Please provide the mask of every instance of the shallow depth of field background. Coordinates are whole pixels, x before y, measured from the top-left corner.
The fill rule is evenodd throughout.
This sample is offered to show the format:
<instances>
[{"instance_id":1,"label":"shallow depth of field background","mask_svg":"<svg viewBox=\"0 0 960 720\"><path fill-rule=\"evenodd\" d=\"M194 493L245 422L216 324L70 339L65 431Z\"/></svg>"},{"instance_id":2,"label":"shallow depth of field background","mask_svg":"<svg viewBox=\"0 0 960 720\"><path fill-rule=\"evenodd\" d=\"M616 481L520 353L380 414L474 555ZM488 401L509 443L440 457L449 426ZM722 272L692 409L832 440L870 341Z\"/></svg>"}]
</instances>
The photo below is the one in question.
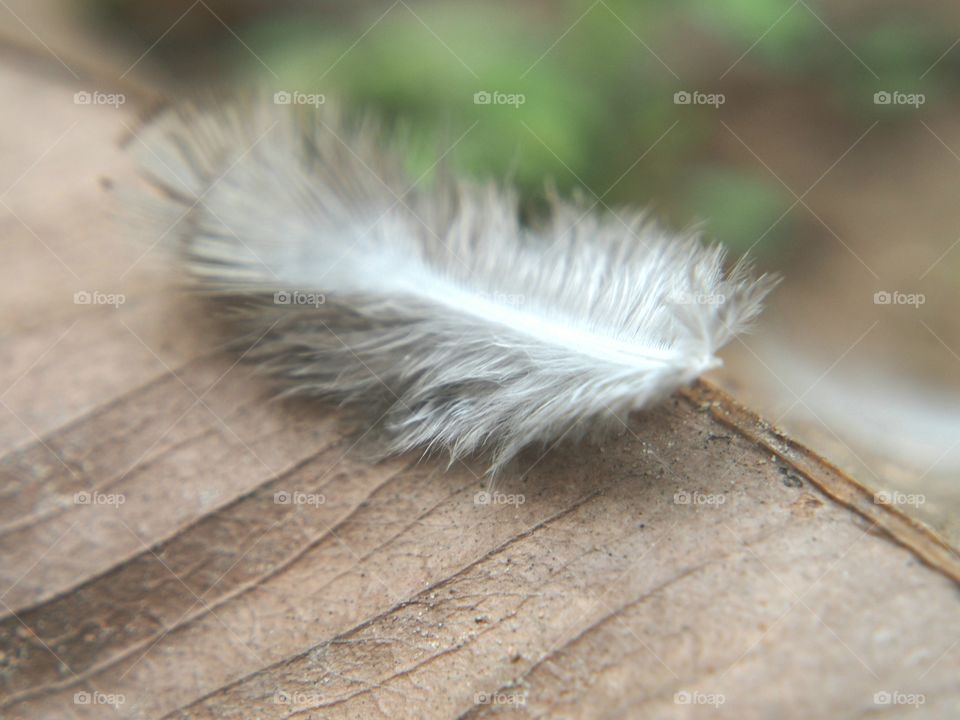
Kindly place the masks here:
<instances>
[{"instance_id":1,"label":"shallow depth of field background","mask_svg":"<svg viewBox=\"0 0 960 720\"><path fill-rule=\"evenodd\" d=\"M960 5L945 1L710 0L585 0L509 2L186 0L88 0L84 2L8 0L0 6L0 37L58 55L115 81L179 92L197 87L263 83L285 92L345 99L407 129L414 175L428 170L442 154L458 170L483 178L510 179L522 190L524 212L535 217L547 187L580 195L599 212L642 205L678 231L694 227L784 278L756 332L723 351L727 366L713 377L770 420L897 503L960 542L960 487L960 164Z\"/></svg>"}]
</instances>

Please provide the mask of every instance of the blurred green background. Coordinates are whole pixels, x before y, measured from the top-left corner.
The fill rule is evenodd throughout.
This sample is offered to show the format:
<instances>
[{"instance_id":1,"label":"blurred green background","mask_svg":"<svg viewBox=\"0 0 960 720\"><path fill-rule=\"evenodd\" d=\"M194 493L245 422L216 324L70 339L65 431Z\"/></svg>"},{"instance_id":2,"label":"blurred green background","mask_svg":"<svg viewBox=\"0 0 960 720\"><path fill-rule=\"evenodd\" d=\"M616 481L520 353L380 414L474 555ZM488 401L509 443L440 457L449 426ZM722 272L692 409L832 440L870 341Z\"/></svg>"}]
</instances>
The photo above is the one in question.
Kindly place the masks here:
<instances>
[{"instance_id":1,"label":"blurred green background","mask_svg":"<svg viewBox=\"0 0 960 720\"><path fill-rule=\"evenodd\" d=\"M125 42L150 46L161 32L168 32L149 55L173 79L194 84L202 76L224 84L256 76L283 89L335 96L406 122L423 141L412 144L410 164L418 176L459 138L447 157L457 169L480 177L510 178L533 201L550 181L562 191L580 190L592 205L652 204L672 225L700 224L735 251L786 253L799 228L791 217L777 223L795 198L762 167L724 161L715 144L730 106L799 95L811 116L831 115L838 124L877 118L883 123L898 123L915 109L907 105L875 106L874 93L891 89L924 94L927 103L937 103L960 70L960 51L931 67L956 38L955 29L936 12L904 3L845 3L823 20L824 3L783 0L678 0L668 3L633 0L563 0L556 2L287 2L204 0L211 12L187 0L150 3L131 0L102 0L92 8L92 21L121 31ZM724 105L678 105L673 98L678 91L723 94ZM474 94L482 91L523 95L523 104L475 105Z\"/></svg>"}]
</instances>

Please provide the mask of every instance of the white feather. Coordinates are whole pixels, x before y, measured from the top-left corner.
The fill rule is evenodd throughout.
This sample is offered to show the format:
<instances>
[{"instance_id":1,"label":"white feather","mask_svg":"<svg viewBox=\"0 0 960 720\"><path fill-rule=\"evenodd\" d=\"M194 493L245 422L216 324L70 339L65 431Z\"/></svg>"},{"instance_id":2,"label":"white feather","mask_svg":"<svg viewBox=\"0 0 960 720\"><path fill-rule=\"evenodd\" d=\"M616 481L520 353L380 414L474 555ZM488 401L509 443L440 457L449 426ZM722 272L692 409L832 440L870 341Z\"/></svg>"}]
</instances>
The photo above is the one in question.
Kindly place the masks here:
<instances>
[{"instance_id":1,"label":"white feather","mask_svg":"<svg viewBox=\"0 0 960 720\"><path fill-rule=\"evenodd\" d=\"M553 199L549 219L532 228L521 224L512 192L450 179L443 173L417 186L373 125L353 122L333 106L309 111L264 100L232 103L216 109L181 108L163 114L143 131L140 157L146 174L163 193L162 209L169 225L155 224L155 234L176 237L189 276L200 289L226 300L240 326L260 341L252 355L288 383L289 391L368 406L373 420L382 414L394 451L446 449L454 459L484 450L495 471L526 446L617 426L630 411L646 408L718 363L715 352L756 317L772 279L751 279L743 264L724 275L722 249L664 232L638 212L599 214Z\"/></svg>"}]
</instances>

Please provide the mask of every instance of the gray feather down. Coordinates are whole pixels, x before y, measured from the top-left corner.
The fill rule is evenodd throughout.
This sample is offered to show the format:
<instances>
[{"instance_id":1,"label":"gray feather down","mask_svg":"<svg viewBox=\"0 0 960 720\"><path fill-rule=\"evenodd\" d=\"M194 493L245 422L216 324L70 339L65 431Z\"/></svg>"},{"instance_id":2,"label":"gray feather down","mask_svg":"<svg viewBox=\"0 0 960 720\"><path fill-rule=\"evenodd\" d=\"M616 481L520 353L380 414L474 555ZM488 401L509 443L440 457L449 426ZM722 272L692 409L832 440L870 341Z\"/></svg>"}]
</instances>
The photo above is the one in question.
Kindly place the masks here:
<instances>
[{"instance_id":1,"label":"gray feather down","mask_svg":"<svg viewBox=\"0 0 960 720\"><path fill-rule=\"evenodd\" d=\"M146 176L160 192L151 215L152 238L174 238L192 285L222 300L248 336L260 341L249 355L285 381L289 392L365 406L371 420L382 420L390 439L389 452L446 450L453 460L482 451L495 472L526 446L617 428L631 411L646 408L718 364L715 352L756 317L773 281L767 276L753 279L743 263L725 274L723 250L666 232L638 212L597 214L555 198L548 219L531 228L519 222L515 194L497 187L454 180L443 172L419 185L403 168L401 157L372 123L354 121L329 103L318 110L273 104L266 100L229 103L214 109L181 108L165 112L145 127L135 147Z\"/></svg>"}]
</instances>

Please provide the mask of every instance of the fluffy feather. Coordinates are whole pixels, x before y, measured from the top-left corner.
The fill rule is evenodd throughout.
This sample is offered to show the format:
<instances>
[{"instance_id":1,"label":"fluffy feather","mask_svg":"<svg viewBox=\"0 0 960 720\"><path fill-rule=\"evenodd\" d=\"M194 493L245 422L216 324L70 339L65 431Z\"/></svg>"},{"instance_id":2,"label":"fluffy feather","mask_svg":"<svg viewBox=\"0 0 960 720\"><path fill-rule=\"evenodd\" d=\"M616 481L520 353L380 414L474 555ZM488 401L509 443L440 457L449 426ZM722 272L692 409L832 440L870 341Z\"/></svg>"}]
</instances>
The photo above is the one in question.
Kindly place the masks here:
<instances>
[{"instance_id":1,"label":"fluffy feather","mask_svg":"<svg viewBox=\"0 0 960 720\"><path fill-rule=\"evenodd\" d=\"M384 147L385 139L369 122L354 122L330 104L315 111L261 101L234 102L214 109L180 108L162 114L143 130L139 154L145 174L163 194L153 219L154 237L175 237L187 274L198 288L227 302L240 326L260 341L250 355L287 382L289 392L365 405L389 430L390 452L447 450L453 459L483 451L496 471L526 446L617 426L630 411L645 408L717 364L716 351L755 318L772 283L769 277L752 279L742 263L725 275L721 248L703 246L698 238L669 235L638 212L597 214L554 198L548 219L531 228L520 222L513 192L450 179L443 173L419 185L402 168L401 154Z\"/></svg>"}]
</instances>

